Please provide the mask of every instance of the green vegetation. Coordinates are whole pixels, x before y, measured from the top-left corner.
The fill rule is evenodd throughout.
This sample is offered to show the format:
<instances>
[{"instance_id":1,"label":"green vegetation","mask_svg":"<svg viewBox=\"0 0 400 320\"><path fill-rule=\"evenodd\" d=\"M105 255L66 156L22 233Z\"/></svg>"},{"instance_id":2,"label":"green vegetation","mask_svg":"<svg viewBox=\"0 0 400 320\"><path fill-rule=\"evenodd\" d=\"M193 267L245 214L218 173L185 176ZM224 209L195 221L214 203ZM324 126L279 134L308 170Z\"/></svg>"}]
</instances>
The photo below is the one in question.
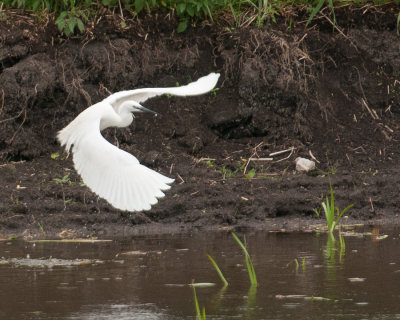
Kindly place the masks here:
<instances>
[{"instance_id":1,"label":"green vegetation","mask_svg":"<svg viewBox=\"0 0 400 320\"><path fill-rule=\"evenodd\" d=\"M287 0L283 1L273 0L166 0L64 0L6 0L0 2L0 8L20 8L36 12L38 17L42 17L44 13L51 14L59 30L68 36L77 32L83 32L88 22L93 21L101 13L106 12L121 16L121 27L125 28L127 24L124 15L136 16L142 12L158 12L173 13L179 20L177 31L182 33L190 26L195 26L199 21L207 20L211 23L218 21L219 17L224 17L224 21L232 21L232 27L227 27L228 31L240 26L253 25L260 27L268 23L276 21L276 17L280 15L288 16L288 6L306 9L309 13L307 26L325 6L329 7L332 17L323 16L331 22L334 28L336 22L335 7L350 5L348 1L342 0L338 1L328 0ZM373 5L400 4L400 0L372 0ZM358 0L350 3L356 6L363 6L372 1ZM397 28L399 31L400 12L397 16ZM292 23L292 17L288 17L290 22L290 28Z\"/></svg>"},{"instance_id":2,"label":"green vegetation","mask_svg":"<svg viewBox=\"0 0 400 320\"><path fill-rule=\"evenodd\" d=\"M46 234L46 231L45 233L43 222L38 222L38 226L43 236L47 235Z\"/></svg>"},{"instance_id":3,"label":"green vegetation","mask_svg":"<svg viewBox=\"0 0 400 320\"><path fill-rule=\"evenodd\" d=\"M222 165L220 170L222 175L223 179L236 177L240 172L244 172L246 168L247 163L242 161L238 161L237 165L233 170L226 167L226 165ZM256 170L257 169L253 168L246 173L244 175L245 178L250 179L254 178L256 174Z\"/></svg>"},{"instance_id":4,"label":"green vegetation","mask_svg":"<svg viewBox=\"0 0 400 320\"><path fill-rule=\"evenodd\" d=\"M258 284L256 275L254 267L250 256L247 250L246 245L246 241L244 237L244 245L243 243L238 237L235 233L232 232L232 235L235 240L242 249L245 255L245 259L246 265L248 272L251 285L252 286L257 286Z\"/></svg>"},{"instance_id":5,"label":"green vegetation","mask_svg":"<svg viewBox=\"0 0 400 320\"><path fill-rule=\"evenodd\" d=\"M249 179L255 178L254 177L256 173L256 169L254 168L252 168L249 172L245 174L245 177Z\"/></svg>"},{"instance_id":6,"label":"green vegetation","mask_svg":"<svg viewBox=\"0 0 400 320\"><path fill-rule=\"evenodd\" d=\"M306 24L306 25L310 25L309 24L316 15L321 9L325 2L325 0L319 0L319 1L315 7L313 8L312 8L310 16ZM332 13L333 19L333 27L336 23L336 19L334 9L333 0L327 0L329 7Z\"/></svg>"},{"instance_id":7,"label":"green vegetation","mask_svg":"<svg viewBox=\"0 0 400 320\"><path fill-rule=\"evenodd\" d=\"M244 237L244 243L240 240L236 234L232 232L232 235L235 240L242 249L245 255L245 259L251 285L249 290L247 304L247 309L252 310L254 309L256 293L258 284L253 264L249 254L246 247L246 240ZM195 283L192 280L191 288L192 286L194 299L196 314L196 320L202 320L206 319L206 315L205 308L201 310L200 309L195 288L198 287L207 287L215 284L213 283ZM211 262L214 268L217 272L224 285L220 292L220 294L225 291L229 283L224 276L221 270L213 258L207 253L207 256ZM305 263L305 259L303 259L303 264ZM245 318L251 318L250 316Z\"/></svg>"},{"instance_id":8,"label":"green vegetation","mask_svg":"<svg viewBox=\"0 0 400 320\"><path fill-rule=\"evenodd\" d=\"M71 199L67 200L66 200L64 191L64 187L62 187L66 184L71 184L71 181L69 177L70 173L66 173L62 178L54 178L53 181L61 185L62 193L62 197L64 205L64 210L66 209L66 205L72 201Z\"/></svg>"},{"instance_id":9,"label":"green vegetation","mask_svg":"<svg viewBox=\"0 0 400 320\"><path fill-rule=\"evenodd\" d=\"M192 286L193 290L194 301L195 305L196 313L196 320L205 320L206 318L205 308L203 307L202 311L201 313L200 309L196 293L195 286Z\"/></svg>"},{"instance_id":10,"label":"green vegetation","mask_svg":"<svg viewBox=\"0 0 400 320\"><path fill-rule=\"evenodd\" d=\"M53 153L51 155L51 159L55 160L59 159L60 155L58 152Z\"/></svg>"},{"instance_id":11,"label":"green vegetation","mask_svg":"<svg viewBox=\"0 0 400 320\"><path fill-rule=\"evenodd\" d=\"M70 173L68 173L61 178L55 178L52 180L58 184L71 184L71 181L69 177Z\"/></svg>"},{"instance_id":12,"label":"green vegetation","mask_svg":"<svg viewBox=\"0 0 400 320\"><path fill-rule=\"evenodd\" d=\"M328 231L329 233L333 233L337 225L344 214L346 212L352 207L353 207L353 204L347 206L344 210L340 211L338 207L335 207L334 193L333 192L332 184L330 182L330 200L327 195L326 197L326 201L321 204L324 212L327 224ZM314 209L314 211L317 215L319 218L320 214L320 210ZM336 220L335 218L335 212L337 212Z\"/></svg>"},{"instance_id":13,"label":"green vegetation","mask_svg":"<svg viewBox=\"0 0 400 320\"><path fill-rule=\"evenodd\" d=\"M211 262L212 263L220 278L224 284L224 286L227 286L229 284L228 281L227 281L219 267L215 261L211 256L207 254L208 257Z\"/></svg>"},{"instance_id":14,"label":"green vegetation","mask_svg":"<svg viewBox=\"0 0 400 320\"><path fill-rule=\"evenodd\" d=\"M232 178L236 176L239 172L243 170L246 164L247 163L243 163L239 162L237 167L233 170L229 169L224 165L222 165L221 170L221 174L222 172L223 179L228 178Z\"/></svg>"}]
</instances>

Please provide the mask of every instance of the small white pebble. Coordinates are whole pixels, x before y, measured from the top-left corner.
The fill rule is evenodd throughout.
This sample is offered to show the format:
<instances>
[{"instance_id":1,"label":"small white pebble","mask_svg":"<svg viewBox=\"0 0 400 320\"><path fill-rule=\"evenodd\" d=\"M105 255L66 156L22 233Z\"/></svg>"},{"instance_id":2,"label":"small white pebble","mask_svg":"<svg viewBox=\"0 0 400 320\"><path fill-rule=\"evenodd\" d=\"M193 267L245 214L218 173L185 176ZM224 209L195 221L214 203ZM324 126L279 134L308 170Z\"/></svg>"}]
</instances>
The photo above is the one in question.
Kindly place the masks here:
<instances>
[{"instance_id":1,"label":"small white pebble","mask_svg":"<svg viewBox=\"0 0 400 320\"><path fill-rule=\"evenodd\" d=\"M300 171L299 172L303 171L307 172L311 170L315 169L315 162L311 160L304 158L299 157L295 159L296 169L296 171Z\"/></svg>"}]
</instances>

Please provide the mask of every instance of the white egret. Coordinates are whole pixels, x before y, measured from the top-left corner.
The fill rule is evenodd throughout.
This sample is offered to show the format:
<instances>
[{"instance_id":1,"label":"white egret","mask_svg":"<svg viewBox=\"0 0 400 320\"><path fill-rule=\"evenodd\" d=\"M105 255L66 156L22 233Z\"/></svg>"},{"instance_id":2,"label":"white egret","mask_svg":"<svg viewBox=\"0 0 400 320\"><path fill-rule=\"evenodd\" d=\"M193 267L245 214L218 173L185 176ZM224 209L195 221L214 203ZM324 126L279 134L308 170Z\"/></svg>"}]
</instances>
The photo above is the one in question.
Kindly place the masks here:
<instances>
[{"instance_id":1,"label":"white egret","mask_svg":"<svg viewBox=\"0 0 400 320\"><path fill-rule=\"evenodd\" d=\"M118 92L111 95L102 101L90 106L78 115L74 120L58 133L57 137L61 145L65 147L68 153L72 149L74 167L82 178L84 183L96 194L107 201L118 210L135 211L149 210L151 206L157 203L159 198L164 196L163 191L168 190L174 179L169 178L140 164L136 157L108 142L100 133L104 129L110 127L127 127L133 122L133 112L154 112L144 107L140 103L150 98L165 94L180 96L192 96L207 93L215 87L219 77L218 73L212 73L185 86L165 88L145 88Z\"/></svg>"}]
</instances>

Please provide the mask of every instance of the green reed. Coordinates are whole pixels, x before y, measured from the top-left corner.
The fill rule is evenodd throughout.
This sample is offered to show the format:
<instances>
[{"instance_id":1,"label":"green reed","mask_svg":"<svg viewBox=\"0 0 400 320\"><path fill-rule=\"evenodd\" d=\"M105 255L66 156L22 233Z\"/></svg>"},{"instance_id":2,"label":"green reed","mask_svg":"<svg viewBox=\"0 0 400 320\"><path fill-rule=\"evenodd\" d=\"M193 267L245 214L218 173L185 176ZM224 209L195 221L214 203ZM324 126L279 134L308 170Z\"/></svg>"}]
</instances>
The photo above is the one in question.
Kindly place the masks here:
<instances>
[{"instance_id":1,"label":"green reed","mask_svg":"<svg viewBox=\"0 0 400 320\"><path fill-rule=\"evenodd\" d=\"M213 258L208 254L207 255L209 259L213 265L218 274L224 285L225 286L227 286L229 284L228 281L227 281L219 267Z\"/></svg>"},{"instance_id":2,"label":"green reed","mask_svg":"<svg viewBox=\"0 0 400 320\"><path fill-rule=\"evenodd\" d=\"M238 237L235 233L232 232L232 235L235 240L242 249L245 255L245 259L246 265L248 272L251 285L252 286L257 286L258 284L256 275L253 263L252 262L250 255L247 250L246 245L246 241L244 237L244 245L243 243Z\"/></svg>"}]
</instances>

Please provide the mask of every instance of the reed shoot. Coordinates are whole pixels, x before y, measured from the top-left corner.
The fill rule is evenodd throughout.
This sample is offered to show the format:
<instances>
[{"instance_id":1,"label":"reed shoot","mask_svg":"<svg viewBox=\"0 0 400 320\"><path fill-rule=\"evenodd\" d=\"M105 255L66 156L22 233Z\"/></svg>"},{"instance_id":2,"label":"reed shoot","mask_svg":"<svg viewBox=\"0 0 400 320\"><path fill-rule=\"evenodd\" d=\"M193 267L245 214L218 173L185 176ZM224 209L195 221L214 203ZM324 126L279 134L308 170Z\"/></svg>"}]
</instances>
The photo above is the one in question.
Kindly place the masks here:
<instances>
[{"instance_id":1,"label":"reed shoot","mask_svg":"<svg viewBox=\"0 0 400 320\"><path fill-rule=\"evenodd\" d=\"M202 311L201 313L200 309L196 293L195 286L192 286L193 290L194 301L195 305L196 313L196 320L205 320L206 318L205 308L203 307Z\"/></svg>"},{"instance_id":2,"label":"reed shoot","mask_svg":"<svg viewBox=\"0 0 400 320\"><path fill-rule=\"evenodd\" d=\"M325 216L327 224L328 232L333 233L340 220L344 214L346 212L351 208L353 207L353 204L347 206L344 210L340 211L338 207L335 207L335 202L332 184L330 184L330 200L327 195L325 202L322 202L322 207L325 214ZM335 211L337 212L336 219L335 218Z\"/></svg>"},{"instance_id":3,"label":"reed shoot","mask_svg":"<svg viewBox=\"0 0 400 320\"><path fill-rule=\"evenodd\" d=\"M226 286L229 284L228 281L227 281L219 267L213 258L208 254L207 255L209 259L213 265L219 276L225 287Z\"/></svg>"},{"instance_id":4,"label":"reed shoot","mask_svg":"<svg viewBox=\"0 0 400 320\"><path fill-rule=\"evenodd\" d=\"M245 255L246 266L248 271L251 286L257 286L258 284L256 275L253 263L249 254L246 247L246 240L244 240L245 243L242 242L235 233L232 232L232 235L235 240L242 249Z\"/></svg>"}]
</instances>

